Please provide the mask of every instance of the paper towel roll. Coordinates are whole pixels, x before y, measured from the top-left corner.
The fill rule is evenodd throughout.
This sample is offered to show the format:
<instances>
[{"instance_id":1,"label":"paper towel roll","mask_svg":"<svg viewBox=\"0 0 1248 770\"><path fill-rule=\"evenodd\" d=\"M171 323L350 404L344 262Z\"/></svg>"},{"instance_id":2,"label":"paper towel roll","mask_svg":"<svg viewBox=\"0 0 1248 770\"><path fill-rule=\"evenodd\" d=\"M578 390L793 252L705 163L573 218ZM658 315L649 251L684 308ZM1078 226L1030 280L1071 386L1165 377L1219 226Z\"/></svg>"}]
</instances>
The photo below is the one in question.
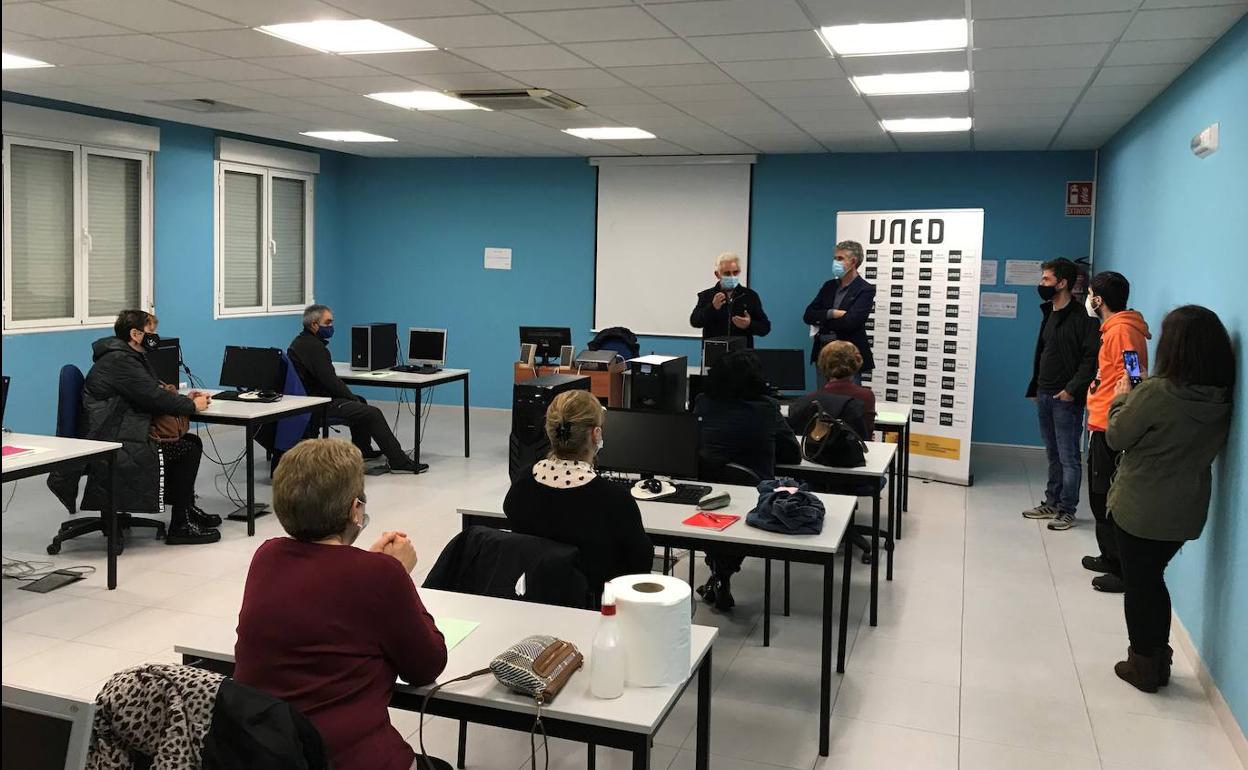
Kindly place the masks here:
<instances>
[{"instance_id":1,"label":"paper towel roll","mask_svg":"<svg viewBox=\"0 0 1248 770\"><path fill-rule=\"evenodd\" d=\"M647 687L677 685L686 681L690 673L690 585L677 578L663 575L640 574L617 577L611 581L617 604L617 615L628 665L627 681L630 686Z\"/></svg>"}]
</instances>

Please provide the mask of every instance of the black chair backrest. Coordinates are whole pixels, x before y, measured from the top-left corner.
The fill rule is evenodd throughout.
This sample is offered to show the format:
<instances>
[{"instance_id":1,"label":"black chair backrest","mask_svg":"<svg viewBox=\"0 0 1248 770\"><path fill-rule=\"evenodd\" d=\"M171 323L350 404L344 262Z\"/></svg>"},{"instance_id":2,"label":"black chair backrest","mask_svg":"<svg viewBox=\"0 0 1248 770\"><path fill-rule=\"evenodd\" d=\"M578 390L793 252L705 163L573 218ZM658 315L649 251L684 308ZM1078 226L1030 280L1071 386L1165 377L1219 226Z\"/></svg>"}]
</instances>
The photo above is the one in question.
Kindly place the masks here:
<instances>
[{"instance_id":1,"label":"black chair backrest","mask_svg":"<svg viewBox=\"0 0 1248 770\"><path fill-rule=\"evenodd\" d=\"M427 588L579 608L592 608L588 581L580 566L580 553L577 547L538 537L473 525L453 538L440 555L423 584Z\"/></svg>"},{"instance_id":2,"label":"black chair backrest","mask_svg":"<svg viewBox=\"0 0 1248 770\"><path fill-rule=\"evenodd\" d=\"M85 379L80 369L74 365L65 365L60 369L58 388L58 400L56 424L56 436L64 438L79 438L82 407L82 398Z\"/></svg>"},{"instance_id":3,"label":"black chair backrest","mask_svg":"<svg viewBox=\"0 0 1248 770\"><path fill-rule=\"evenodd\" d=\"M703 457L700 464L699 480L714 483L756 487L761 481L760 477L751 469L738 463L718 463Z\"/></svg>"}]
</instances>

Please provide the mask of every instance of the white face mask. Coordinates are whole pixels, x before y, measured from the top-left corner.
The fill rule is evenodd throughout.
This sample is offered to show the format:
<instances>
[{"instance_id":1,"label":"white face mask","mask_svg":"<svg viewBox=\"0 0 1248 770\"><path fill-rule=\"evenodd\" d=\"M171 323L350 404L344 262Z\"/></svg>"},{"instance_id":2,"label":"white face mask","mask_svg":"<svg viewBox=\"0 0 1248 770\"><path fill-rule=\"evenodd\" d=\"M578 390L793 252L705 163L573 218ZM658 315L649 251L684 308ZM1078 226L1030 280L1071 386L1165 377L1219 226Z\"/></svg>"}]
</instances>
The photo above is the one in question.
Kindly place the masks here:
<instances>
[{"instance_id":1,"label":"white face mask","mask_svg":"<svg viewBox=\"0 0 1248 770\"><path fill-rule=\"evenodd\" d=\"M596 442L596 453L601 452L604 445L604 441L602 435L601 429L599 429L599 433L598 438Z\"/></svg>"},{"instance_id":2,"label":"white face mask","mask_svg":"<svg viewBox=\"0 0 1248 770\"><path fill-rule=\"evenodd\" d=\"M1091 317L1099 320L1099 312L1093 305L1093 295L1088 294L1085 299L1085 307L1087 314Z\"/></svg>"}]
</instances>

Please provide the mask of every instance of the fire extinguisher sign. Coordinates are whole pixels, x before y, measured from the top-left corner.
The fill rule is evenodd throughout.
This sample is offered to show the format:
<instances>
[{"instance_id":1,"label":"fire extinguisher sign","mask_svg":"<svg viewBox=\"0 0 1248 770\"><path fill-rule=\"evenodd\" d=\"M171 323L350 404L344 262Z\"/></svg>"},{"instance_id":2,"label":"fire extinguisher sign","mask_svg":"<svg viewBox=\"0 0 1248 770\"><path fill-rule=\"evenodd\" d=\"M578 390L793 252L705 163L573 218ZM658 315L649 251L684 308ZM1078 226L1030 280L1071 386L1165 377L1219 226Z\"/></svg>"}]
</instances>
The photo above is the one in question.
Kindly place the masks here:
<instances>
[{"instance_id":1,"label":"fire extinguisher sign","mask_svg":"<svg viewBox=\"0 0 1248 770\"><path fill-rule=\"evenodd\" d=\"M1066 216L1075 216L1084 217L1091 216L1093 205L1093 181L1067 181L1066 186L1066 199L1065 210Z\"/></svg>"}]
</instances>

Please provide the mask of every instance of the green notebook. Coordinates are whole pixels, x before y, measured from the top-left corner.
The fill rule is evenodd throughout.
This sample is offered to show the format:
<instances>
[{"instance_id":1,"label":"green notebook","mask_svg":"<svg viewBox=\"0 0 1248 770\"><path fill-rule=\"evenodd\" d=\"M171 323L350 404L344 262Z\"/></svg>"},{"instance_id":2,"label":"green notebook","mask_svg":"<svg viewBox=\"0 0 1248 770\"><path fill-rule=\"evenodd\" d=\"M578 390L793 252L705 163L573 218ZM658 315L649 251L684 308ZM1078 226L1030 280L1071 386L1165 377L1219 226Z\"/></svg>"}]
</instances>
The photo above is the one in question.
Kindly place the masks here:
<instances>
[{"instance_id":1,"label":"green notebook","mask_svg":"<svg viewBox=\"0 0 1248 770\"><path fill-rule=\"evenodd\" d=\"M454 648L479 626L479 622L451 618L441 617L435 619L436 628L443 634L448 651Z\"/></svg>"}]
</instances>

